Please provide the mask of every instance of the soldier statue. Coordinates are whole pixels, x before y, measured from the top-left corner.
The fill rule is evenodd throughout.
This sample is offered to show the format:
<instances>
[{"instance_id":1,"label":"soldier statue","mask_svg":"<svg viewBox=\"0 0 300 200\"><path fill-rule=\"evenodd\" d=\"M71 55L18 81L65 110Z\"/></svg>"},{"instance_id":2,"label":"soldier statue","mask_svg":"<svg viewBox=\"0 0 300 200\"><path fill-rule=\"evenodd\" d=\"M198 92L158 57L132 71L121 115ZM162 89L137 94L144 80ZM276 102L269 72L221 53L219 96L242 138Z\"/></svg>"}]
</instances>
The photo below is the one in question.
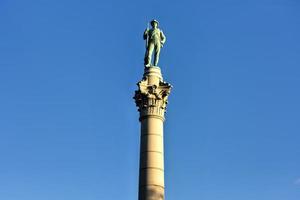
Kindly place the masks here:
<instances>
[{"instance_id":1,"label":"soldier statue","mask_svg":"<svg viewBox=\"0 0 300 200\"><path fill-rule=\"evenodd\" d=\"M153 50L155 51L154 58L154 66L157 66L159 58L160 50L163 46L166 40L166 38L162 31L158 27L159 23L157 20L153 20L149 23L151 23L152 29L148 29L150 28L148 26L143 35L144 40L146 40L146 51L144 60L144 64L146 67L150 67L151 65L151 60L153 52Z\"/></svg>"}]
</instances>

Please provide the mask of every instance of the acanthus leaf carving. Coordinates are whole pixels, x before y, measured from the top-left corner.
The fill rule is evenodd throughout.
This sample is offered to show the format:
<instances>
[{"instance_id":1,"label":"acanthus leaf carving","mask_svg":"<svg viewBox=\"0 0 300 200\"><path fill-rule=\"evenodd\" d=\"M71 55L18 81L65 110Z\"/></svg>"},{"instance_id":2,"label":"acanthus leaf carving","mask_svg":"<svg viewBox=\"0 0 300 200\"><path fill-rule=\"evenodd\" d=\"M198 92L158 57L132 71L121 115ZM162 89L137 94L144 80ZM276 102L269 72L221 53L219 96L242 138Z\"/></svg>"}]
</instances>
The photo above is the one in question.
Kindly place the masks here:
<instances>
[{"instance_id":1,"label":"acanthus leaf carving","mask_svg":"<svg viewBox=\"0 0 300 200\"><path fill-rule=\"evenodd\" d=\"M165 82L160 81L158 85L150 85L146 84L148 83L146 79L144 79L137 84L139 89L135 91L135 95L134 98L139 111L141 117L148 115L156 115L162 117L160 118L164 118L164 114L166 110L166 106L168 102L168 98L172 86L169 84Z\"/></svg>"}]
</instances>

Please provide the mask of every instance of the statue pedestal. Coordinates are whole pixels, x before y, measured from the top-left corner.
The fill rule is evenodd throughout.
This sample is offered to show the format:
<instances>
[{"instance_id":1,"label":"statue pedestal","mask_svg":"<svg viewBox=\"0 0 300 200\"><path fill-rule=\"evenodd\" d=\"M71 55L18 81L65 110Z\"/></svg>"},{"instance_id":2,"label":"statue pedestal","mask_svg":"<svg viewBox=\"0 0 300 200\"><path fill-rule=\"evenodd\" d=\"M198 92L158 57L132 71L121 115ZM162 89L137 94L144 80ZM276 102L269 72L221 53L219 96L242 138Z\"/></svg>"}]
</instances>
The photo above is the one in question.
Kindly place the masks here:
<instances>
[{"instance_id":1,"label":"statue pedestal","mask_svg":"<svg viewBox=\"0 0 300 200\"><path fill-rule=\"evenodd\" d=\"M164 200L164 165L163 130L163 124L165 119L164 115L166 111L167 99L170 93L171 85L163 81L161 71L159 67L145 67L143 78L138 84L138 90L136 90L134 98L140 114L141 131L140 150L140 160L139 183L139 200Z\"/></svg>"}]
</instances>

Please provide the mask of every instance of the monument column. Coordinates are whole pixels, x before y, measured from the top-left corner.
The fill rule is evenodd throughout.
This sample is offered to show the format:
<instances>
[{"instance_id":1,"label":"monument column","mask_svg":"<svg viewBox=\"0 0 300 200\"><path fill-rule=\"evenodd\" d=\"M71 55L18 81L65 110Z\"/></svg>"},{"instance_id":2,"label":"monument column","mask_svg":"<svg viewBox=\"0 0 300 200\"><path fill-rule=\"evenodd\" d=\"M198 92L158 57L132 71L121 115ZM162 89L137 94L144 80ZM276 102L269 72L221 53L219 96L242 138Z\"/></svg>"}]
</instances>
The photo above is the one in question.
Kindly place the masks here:
<instances>
[{"instance_id":1,"label":"monument column","mask_svg":"<svg viewBox=\"0 0 300 200\"><path fill-rule=\"evenodd\" d=\"M170 95L171 85L163 81L163 80L160 68L155 66L145 67L143 78L138 84L138 90L136 90L134 98L140 114L139 118L141 125L140 154L139 186L139 200L164 200L164 165L163 130L164 116L166 109L168 95Z\"/></svg>"}]
</instances>

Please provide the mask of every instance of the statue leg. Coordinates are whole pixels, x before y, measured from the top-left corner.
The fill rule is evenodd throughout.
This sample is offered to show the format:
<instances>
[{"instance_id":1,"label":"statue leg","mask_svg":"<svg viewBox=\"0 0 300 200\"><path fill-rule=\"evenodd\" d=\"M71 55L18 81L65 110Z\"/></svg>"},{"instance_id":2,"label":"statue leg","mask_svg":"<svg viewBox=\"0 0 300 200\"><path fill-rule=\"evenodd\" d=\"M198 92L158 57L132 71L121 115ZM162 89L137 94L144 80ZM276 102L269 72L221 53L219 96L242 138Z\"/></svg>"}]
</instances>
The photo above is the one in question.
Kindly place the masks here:
<instances>
[{"instance_id":1,"label":"statue leg","mask_svg":"<svg viewBox=\"0 0 300 200\"><path fill-rule=\"evenodd\" d=\"M158 44L155 46L155 50L154 65L157 66L158 64L159 58L161 46L162 45Z\"/></svg>"},{"instance_id":2,"label":"statue leg","mask_svg":"<svg viewBox=\"0 0 300 200\"><path fill-rule=\"evenodd\" d=\"M145 57L145 66L150 66L151 64L151 59L154 48L154 44L153 43L149 43L148 49L147 49Z\"/></svg>"}]
</instances>

